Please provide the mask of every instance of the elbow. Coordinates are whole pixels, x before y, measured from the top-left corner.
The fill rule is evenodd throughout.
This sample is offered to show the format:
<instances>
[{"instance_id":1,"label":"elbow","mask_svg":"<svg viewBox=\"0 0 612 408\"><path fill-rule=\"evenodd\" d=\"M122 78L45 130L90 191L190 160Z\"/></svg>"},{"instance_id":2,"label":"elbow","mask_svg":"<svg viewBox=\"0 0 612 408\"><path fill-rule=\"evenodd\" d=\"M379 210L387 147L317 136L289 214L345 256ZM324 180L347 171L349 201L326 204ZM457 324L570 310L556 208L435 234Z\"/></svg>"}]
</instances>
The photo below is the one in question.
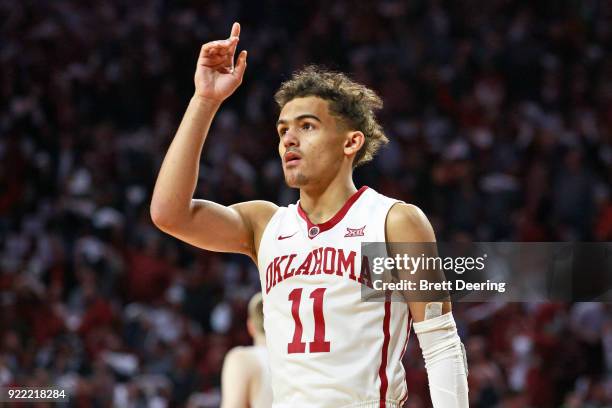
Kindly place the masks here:
<instances>
[{"instance_id":1,"label":"elbow","mask_svg":"<svg viewBox=\"0 0 612 408\"><path fill-rule=\"evenodd\" d=\"M160 206L155 204L154 202L151 202L150 209L150 214L151 220L156 227L163 230L165 228L162 226L166 225L168 221L166 216Z\"/></svg>"},{"instance_id":2,"label":"elbow","mask_svg":"<svg viewBox=\"0 0 612 408\"><path fill-rule=\"evenodd\" d=\"M171 229L176 223L176 216L164 205L155 200L152 200L150 206L150 216L153 223L156 227L163 231L167 231Z\"/></svg>"}]
</instances>

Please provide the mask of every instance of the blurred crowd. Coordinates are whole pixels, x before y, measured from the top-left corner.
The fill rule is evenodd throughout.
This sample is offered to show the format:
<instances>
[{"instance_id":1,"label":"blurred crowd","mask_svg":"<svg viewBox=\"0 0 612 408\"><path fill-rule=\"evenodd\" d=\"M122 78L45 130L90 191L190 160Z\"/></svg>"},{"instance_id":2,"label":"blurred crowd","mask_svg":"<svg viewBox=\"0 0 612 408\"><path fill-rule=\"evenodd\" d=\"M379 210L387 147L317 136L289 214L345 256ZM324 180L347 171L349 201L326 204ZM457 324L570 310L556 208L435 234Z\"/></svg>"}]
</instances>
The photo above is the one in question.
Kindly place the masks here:
<instances>
[{"instance_id":1,"label":"blurred crowd","mask_svg":"<svg viewBox=\"0 0 612 408\"><path fill-rule=\"evenodd\" d=\"M305 64L316 63L346 72L379 92L386 104L379 116L391 141L372 163L356 171L356 183L420 206L432 221L439 240L512 241L612 241L612 3L603 0L522 2L513 0L383 1L184 1L152 0L85 2L75 0L0 2L0 318L0 385L58 386L71 391L73 407L216 407L219 403L220 368L227 349L250 342L245 328L246 302L259 287L258 271L246 257L203 252L159 233L150 221L148 204L158 169L192 93L196 57L202 42L227 37L233 20L242 22L240 48L249 50L249 64L243 84L220 110L206 144L196 195L225 204L265 198L283 205L297 200L296 192L284 187L274 126L278 112L271 97L281 82ZM603 303L456 304L455 316L468 351L471 407L592 407L612 406L612 309ZM405 357L410 408L429 407L426 375L415 337Z\"/></svg>"}]
</instances>

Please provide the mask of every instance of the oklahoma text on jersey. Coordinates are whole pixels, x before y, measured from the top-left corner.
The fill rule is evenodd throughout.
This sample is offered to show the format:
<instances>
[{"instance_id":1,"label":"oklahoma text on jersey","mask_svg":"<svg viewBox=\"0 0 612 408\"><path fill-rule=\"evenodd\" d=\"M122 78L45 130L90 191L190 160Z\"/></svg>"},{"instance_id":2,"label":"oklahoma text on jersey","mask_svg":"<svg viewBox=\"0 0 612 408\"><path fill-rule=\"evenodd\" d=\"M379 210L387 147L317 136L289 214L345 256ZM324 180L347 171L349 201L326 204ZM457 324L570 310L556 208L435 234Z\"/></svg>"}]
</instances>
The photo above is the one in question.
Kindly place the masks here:
<instances>
[{"instance_id":1,"label":"oklahoma text on jersey","mask_svg":"<svg viewBox=\"0 0 612 408\"><path fill-rule=\"evenodd\" d=\"M350 251L347 255L342 248L327 247L314 249L310 252L297 268L292 266L298 264L295 260L299 254L293 253L276 257L271 261L266 269L266 294L279 283L295 276L304 275L317 275L322 273L351 279L359 283L372 287L370 269L367 256L362 256L360 275L355 275L355 258L357 254L355 251Z\"/></svg>"},{"instance_id":2,"label":"oklahoma text on jersey","mask_svg":"<svg viewBox=\"0 0 612 408\"><path fill-rule=\"evenodd\" d=\"M364 301L361 296L362 285L372 286L369 263L361 257L361 242L385 242L385 223L388 211L397 201L384 196L364 186L351 197L332 219L322 224L312 224L298 203L279 208L265 228L258 251L258 265L263 292L264 326L271 367L274 408L338 408L401 407L408 396L402 359L409 335L410 319L407 303L389 301L375 302Z\"/></svg>"}]
</instances>

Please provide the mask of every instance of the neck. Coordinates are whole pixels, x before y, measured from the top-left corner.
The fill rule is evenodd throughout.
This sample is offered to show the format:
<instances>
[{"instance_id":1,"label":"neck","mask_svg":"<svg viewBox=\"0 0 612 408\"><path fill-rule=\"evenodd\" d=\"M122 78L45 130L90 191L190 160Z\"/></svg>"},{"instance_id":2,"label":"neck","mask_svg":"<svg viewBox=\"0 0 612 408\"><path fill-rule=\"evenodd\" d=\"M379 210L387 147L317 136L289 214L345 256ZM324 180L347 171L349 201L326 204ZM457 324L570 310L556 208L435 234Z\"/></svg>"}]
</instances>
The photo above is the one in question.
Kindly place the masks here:
<instances>
[{"instance_id":1,"label":"neck","mask_svg":"<svg viewBox=\"0 0 612 408\"><path fill-rule=\"evenodd\" d=\"M265 335L263 334L257 333L253 338L253 342L254 346L265 346L266 344Z\"/></svg>"},{"instance_id":2,"label":"neck","mask_svg":"<svg viewBox=\"0 0 612 408\"><path fill-rule=\"evenodd\" d=\"M300 189L300 205L309 218L312 223L319 224L325 222L334 216L342 207L345 203L357 190L353 182L351 177L344 177L335 179L325 186L321 187L304 188Z\"/></svg>"}]
</instances>

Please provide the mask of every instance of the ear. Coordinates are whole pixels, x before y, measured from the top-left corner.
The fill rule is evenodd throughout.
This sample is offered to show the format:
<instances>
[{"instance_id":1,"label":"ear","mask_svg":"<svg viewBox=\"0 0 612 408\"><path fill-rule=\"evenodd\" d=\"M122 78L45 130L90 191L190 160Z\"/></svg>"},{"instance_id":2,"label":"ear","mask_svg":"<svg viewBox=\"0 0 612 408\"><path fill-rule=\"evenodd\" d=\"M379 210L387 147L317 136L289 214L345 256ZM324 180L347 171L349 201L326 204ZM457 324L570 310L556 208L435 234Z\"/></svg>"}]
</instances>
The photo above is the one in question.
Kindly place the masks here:
<instances>
[{"instance_id":1,"label":"ear","mask_svg":"<svg viewBox=\"0 0 612 408\"><path fill-rule=\"evenodd\" d=\"M250 318L248 318L247 321L247 330L250 336L253 337L255 336L256 332L255 328Z\"/></svg>"},{"instance_id":2,"label":"ear","mask_svg":"<svg viewBox=\"0 0 612 408\"><path fill-rule=\"evenodd\" d=\"M360 131L348 131L345 141L344 148L344 153L348 156L355 155L361 148L365 142L365 135Z\"/></svg>"}]
</instances>

